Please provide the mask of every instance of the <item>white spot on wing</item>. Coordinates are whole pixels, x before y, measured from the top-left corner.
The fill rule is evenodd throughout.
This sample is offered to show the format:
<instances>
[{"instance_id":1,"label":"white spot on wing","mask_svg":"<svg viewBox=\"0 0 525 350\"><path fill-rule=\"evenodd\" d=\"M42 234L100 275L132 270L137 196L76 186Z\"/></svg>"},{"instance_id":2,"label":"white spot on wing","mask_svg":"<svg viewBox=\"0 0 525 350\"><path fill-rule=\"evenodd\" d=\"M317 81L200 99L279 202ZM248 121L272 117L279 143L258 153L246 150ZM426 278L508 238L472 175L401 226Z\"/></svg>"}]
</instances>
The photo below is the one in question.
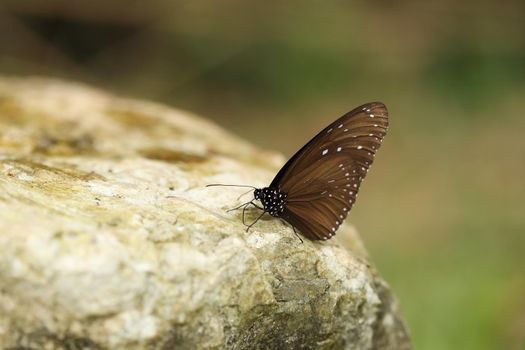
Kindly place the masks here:
<instances>
[{"instance_id":1,"label":"white spot on wing","mask_svg":"<svg viewBox=\"0 0 525 350\"><path fill-rule=\"evenodd\" d=\"M337 150L337 152L340 152L342 148L340 147L338 147Z\"/></svg>"},{"instance_id":2,"label":"white spot on wing","mask_svg":"<svg viewBox=\"0 0 525 350\"><path fill-rule=\"evenodd\" d=\"M323 156L327 154L328 153L328 149L326 149L322 151L322 154Z\"/></svg>"}]
</instances>

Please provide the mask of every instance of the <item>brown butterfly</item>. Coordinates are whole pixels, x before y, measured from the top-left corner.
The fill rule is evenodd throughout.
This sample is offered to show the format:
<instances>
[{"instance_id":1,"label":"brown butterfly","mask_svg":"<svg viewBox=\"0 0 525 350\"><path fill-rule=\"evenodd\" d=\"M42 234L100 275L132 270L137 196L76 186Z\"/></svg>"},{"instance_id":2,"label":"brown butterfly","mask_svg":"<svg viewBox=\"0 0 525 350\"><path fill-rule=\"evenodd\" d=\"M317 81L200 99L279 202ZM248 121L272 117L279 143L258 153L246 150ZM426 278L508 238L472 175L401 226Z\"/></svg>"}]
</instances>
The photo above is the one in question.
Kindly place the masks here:
<instances>
[{"instance_id":1,"label":"brown butterfly","mask_svg":"<svg viewBox=\"0 0 525 350\"><path fill-rule=\"evenodd\" d=\"M248 228L252 226L266 213L284 220L297 229L306 237L312 240L326 240L332 237L343 222L354 204L361 184L369 169L388 129L388 112L386 106L378 101L362 105L347 113L326 127L294 154L280 170L268 187L258 188L251 186L239 186L254 188L254 199L232 210L243 208L243 223L245 209L251 205L261 209L262 213ZM207 186L238 186L233 185L212 184ZM256 205L255 200L261 201L262 206Z\"/></svg>"}]
</instances>

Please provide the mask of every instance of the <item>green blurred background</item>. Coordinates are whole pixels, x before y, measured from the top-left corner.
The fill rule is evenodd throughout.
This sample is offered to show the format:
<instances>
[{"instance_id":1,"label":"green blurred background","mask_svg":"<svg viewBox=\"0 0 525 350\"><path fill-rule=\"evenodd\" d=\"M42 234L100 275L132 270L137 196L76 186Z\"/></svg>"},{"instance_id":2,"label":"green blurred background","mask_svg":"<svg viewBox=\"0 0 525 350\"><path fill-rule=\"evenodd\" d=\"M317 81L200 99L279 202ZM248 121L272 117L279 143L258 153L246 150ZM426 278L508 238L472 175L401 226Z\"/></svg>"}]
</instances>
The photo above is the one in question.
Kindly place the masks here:
<instances>
[{"instance_id":1,"label":"green blurred background","mask_svg":"<svg viewBox=\"0 0 525 350\"><path fill-rule=\"evenodd\" d=\"M349 220L357 226L377 266L398 295L417 349L525 349L525 118L525 1L398 1L313 1L263 2L232 0L220 1L27 1L3 1L0 5L0 74L49 75L82 81L123 94L160 101L204 115L258 145L291 154L321 128L345 112L365 102L379 100L388 104L392 127Z\"/></svg>"}]
</instances>

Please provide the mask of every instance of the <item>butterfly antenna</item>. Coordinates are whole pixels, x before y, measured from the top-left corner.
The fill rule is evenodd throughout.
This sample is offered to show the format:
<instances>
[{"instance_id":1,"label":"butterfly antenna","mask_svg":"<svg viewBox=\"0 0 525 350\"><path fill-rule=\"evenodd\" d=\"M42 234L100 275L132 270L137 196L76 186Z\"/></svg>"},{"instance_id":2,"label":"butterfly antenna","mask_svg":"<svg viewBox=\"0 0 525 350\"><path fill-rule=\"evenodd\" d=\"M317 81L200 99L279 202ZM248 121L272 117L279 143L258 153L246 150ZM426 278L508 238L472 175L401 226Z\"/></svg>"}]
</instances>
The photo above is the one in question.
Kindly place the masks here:
<instances>
[{"instance_id":1,"label":"butterfly antenna","mask_svg":"<svg viewBox=\"0 0 525 350\"><path fill-rule=\"evenodd\" d=\"M225 187L244 187L249 188L256 189L256 187L248 185L241 185L223 184L209 184L205 186L208 187L220 186Z\"/></svg>"}]
</instances>

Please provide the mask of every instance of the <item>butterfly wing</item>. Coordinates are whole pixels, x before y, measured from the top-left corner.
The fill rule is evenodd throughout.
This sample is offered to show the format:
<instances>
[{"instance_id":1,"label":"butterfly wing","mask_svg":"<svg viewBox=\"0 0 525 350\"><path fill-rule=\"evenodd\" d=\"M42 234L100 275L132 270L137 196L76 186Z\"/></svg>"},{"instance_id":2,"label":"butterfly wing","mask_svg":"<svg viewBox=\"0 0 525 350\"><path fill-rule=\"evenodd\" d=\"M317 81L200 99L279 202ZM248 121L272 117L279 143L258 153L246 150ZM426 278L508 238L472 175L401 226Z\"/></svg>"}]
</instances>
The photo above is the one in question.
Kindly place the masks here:
<instances>
[{"instance_id":1,"label":"butterfly wing","mask_svg":"<svg viewBox=\"0 0 525 350\"><path fill-rule=\"evenodd\" d=\"M301 231L308 239L327 239L332 237L340 226L355 202L360 185L373 162L375 154L379 148L388 128L388 113L385 105L378 101L360 106L344 115L325 128L303 147L286 163L273 180L270 186L287 194L287 203L282 218Z\"/></svg>"}]
</instances>

